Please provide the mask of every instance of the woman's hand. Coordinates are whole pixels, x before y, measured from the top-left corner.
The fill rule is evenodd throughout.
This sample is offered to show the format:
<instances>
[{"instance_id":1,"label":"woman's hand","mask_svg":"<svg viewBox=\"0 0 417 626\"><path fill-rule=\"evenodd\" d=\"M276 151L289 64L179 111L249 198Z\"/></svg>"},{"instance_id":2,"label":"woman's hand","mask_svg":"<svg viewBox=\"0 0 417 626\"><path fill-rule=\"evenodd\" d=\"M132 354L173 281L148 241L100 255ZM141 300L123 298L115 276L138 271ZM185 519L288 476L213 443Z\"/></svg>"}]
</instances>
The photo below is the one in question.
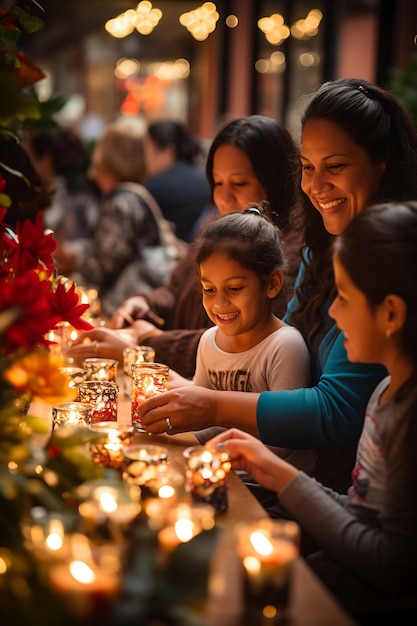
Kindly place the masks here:
<instances>
[{"instance_id":1,"label":"woman's hand","mask_svg":"<svg viewBox=\"0 0 417 626\"><path fill-rule=\"evenodd\" d=\"M110 327L116 329L123 328L127 323L132 324L134 319L145 319L150 310L150 306L146 299L142 296L133 296L125 301L114 314L110 323Z\"/></svg>"},{"instance_id":2,"label":"woman's hand","mask_svg":"<svg viewBox=\"0 0 417 626\"><path fill-rule=\"evenodd\" d=\"M139 408L142 424L147 431L157 434L167 432L173 434L201 429L212 425L215 413L215 403L212 396L217 392L193 385L185 386L149 398ZM172 428L168 431L166 417L169 417Z\"/></svg>"},{"instance_id":3,"label":"woman's hand","mask_svg":"<svg viewBox=\"0 0 417 626\"><path fill-rule=\"evenodd\" d=\"M75 362L82 363L85 358L94 357L112 358L118 360L121 365L123 362L123 348L136 345L134 330L127 329L119 331L107 328L97 328L82 333L73 345L65 349L64 353L64 357L74 359Z\"/></svg>"},{"instance_id":4,"label":"woman's hand","mask_svg":"<svg viewBox=\"0 0 417 626\"><path fill-rule=\"evenodd\" d=\"M210 447L219 447L223 448L229 452L233 468L239 470L243 470L247 472L258 482L267 489L279 493L298 473L297 469L276 455L263 444L260 440L245 432L237 429L230 429L221 433L207 442L206 445Z\"/></svg>"}]
</instances>

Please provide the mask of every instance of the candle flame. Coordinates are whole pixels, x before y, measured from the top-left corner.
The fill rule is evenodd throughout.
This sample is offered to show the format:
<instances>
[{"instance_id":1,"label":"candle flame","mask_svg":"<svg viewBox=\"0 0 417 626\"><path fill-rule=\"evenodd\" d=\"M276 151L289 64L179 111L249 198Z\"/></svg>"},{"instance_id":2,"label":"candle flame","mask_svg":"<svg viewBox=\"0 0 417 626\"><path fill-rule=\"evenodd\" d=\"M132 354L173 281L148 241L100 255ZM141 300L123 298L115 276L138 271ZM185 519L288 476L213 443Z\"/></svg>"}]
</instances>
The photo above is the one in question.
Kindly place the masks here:
<instances>
[{"instance_id":1,"label":"candle flame","mask_svg":"<svg viewBox=\"0 0 417 626\"><path fill-rule=\"evenodd\" d=\"M175 532L179 540L184 543L189 541L192 539L194 532L194 524L191 519L186 519L178 519L175 524Z\"/></svg>"},{"instance_id":2,"label":"candle flame","mask_svg":"<svg viewBox=\"0 0 417 626\"><path fill-rule=\"evenodd\" d=\"M74 579L81 583L86 584L90 584L94 582L96 577L93 570L85 563L81 561L72 561L69 566L70 572Z\"/></svg>"},{"instance_id":3,"label":"candle flame","mask_svg":"<svg viewBox=\"0 0 417 626\"><path fill-rule=\"evenodd\" d=\"M269 539L260 531L254 531L250 536L250 541L252 545L256 552L257 552L262 556L269 556L273 551L273 545Z\"/></svg>"},{"instance_id":4,"label":"candle flame","mask_svg":"<svg viewBox=\"0 0 417 626\"><path fill-rule=\"evenodd\" d=\"M111 493L106 491L102 491L99 495L99 505L102 511L109 513L116 511L118 507L118 504L116 499Z\"/></svg>"}]
</instances>

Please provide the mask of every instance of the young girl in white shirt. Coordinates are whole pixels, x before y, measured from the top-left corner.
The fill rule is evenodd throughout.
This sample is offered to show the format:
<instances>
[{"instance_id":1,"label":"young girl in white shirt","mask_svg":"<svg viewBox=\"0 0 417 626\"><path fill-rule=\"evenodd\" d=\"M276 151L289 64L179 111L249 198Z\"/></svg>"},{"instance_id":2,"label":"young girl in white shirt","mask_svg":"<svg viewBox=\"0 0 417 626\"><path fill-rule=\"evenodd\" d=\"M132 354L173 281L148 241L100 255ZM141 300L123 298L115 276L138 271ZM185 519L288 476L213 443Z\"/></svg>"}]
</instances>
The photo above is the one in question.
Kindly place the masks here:
<instances>
[{"instance_id":1,"label":"young girl in white shirt","mask_svg":"<svg viewBox=\"0 0 417 626\"><path fill-rule=\"evenodd\" d=\"M196 243L196 262L202 287L203 304L208 316L215 325L204 332L199 343L193 384L212 389L227 391L257 392L299 388L310 384L310 358L306 344L300 332L277 317L272 312L272 301L280 292L283 286L285 271L285 263L279 231L262 208L251 208L241 213L232 213L217 219L207 225L202 231ZM275 447L274 451L309 473L314 463L314 452L310 450L293 450ZM194 433L200 441L204 442L222 429L205 429Z\"/></svg>"}]
</instances>

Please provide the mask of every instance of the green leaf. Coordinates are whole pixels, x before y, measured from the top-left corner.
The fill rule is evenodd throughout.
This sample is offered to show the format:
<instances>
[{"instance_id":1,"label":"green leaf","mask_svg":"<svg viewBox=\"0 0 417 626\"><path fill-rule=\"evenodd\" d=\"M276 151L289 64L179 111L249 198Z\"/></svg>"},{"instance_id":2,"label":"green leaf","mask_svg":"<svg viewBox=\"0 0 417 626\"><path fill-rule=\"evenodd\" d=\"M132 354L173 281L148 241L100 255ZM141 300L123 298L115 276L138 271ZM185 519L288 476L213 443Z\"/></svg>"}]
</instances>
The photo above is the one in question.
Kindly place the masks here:
<instances>
[{"instance_id":1,"label":"green leaf","mask_svg":"<svg viewBox=\"0 0 417 626\"><path fill-rule=\"evenodd\" d=\"M36 32L44 27L45 23L39 18L28 13L19 7L13 7L10 12L18 17L20 23L23 28L27 33L31 33Z\"/></svg>"}]
</instances>

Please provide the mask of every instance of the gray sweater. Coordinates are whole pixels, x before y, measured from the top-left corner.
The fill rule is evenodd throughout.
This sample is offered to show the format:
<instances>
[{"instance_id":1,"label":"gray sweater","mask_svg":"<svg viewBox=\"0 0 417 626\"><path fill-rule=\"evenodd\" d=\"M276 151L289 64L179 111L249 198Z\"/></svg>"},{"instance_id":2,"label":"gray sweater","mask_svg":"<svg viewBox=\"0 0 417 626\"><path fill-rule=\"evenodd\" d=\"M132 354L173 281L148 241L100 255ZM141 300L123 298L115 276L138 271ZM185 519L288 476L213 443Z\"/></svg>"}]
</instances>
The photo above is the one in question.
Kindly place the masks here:
<instances>
[{"instance_id":1,"label":"gray sweater","mask_svg":"<svg viewBox=\"0 0 417 626\"><path fill-rule=\"evenodd\" d=\"M358 447L356 464L352 474L352 484L347 496L342 496L324 487L302 472L280 493L280 501L323 550L308 557L310 564L338 598L352 613L362 614L401 609L417 609L417 504L412 498L415 489L416 476L410 481L410 462L405 450L406 440L404 416L412 400L409 394L400 401L392 400L379 404L379 400L389 381L386 377L378 386L369 401L363 430ZM409 482L415 482L413 490ZM417 440L414 447L417 451Z\"/></svg>"}]
</instances>

